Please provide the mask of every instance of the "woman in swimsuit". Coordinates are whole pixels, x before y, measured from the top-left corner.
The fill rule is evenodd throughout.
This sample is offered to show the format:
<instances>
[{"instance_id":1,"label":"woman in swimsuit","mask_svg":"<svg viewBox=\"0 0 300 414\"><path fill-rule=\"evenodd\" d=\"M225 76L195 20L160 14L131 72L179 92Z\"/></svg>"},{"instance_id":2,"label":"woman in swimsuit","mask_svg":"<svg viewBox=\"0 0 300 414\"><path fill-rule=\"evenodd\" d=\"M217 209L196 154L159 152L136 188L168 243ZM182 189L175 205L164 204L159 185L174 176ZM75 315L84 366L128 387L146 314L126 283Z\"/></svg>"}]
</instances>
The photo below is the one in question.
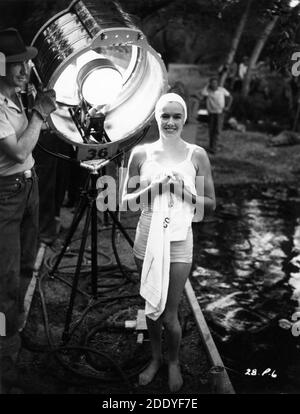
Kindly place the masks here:
<instances>
[{"instance_id":1,"label":"woman in swimsuit","mask_svg":"<svg viewBox=\"0 0 300 414\"><path fill-rule=\"evenodd\" d=\"M146 144L136 147L130 156L123 200L129 203L144 200L148 203L143 203L141 216L138 224L133 251L138 270L142 271L152 214L151 203L157 194L168 191L171 203L168 205L176 210L178 203L188 203L192 211L202 211L206 215L212 214L215 208L215 194L209 159L204 149L196 145L188 144L181 136L182 130L187 117L186 104L180 96L174 93L169 93L162 96L156 104L155 115L159 131L159 139L151 144ZM165 335L168 349L168 382L170 391L175 392L179 390L183 383L179 361L179 351L181 340L181 329L178 318L178 308L185 284L191 269L193 252L193 236L190 222L185 240L175 241L170 241L170 266L169 283L165 308L160 317L156 321L146 317L148 331L151 343L152 357L150 364L139 376L139 385L146 385L151 382L162 364L161 332L164 326ZM140 185L138 189L130 188L129 180L136 176L140 177Z\"/></svg>"}]
</instances>

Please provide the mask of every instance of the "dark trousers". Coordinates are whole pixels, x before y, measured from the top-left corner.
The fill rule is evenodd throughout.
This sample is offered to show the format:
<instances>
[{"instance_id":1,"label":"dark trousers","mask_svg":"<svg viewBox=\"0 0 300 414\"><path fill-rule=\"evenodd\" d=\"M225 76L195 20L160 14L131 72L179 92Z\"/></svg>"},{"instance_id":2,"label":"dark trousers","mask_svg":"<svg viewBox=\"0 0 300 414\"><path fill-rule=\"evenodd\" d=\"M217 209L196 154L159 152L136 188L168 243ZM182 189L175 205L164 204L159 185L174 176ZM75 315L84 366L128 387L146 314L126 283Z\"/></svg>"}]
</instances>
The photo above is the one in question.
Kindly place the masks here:
<instances>
[{"instance_id":1,"label":"dark trousers","mask_svg":"<svg viewBox=\"0 0 300 414\"><path fill-rule=\"evenodd\" d=\"M210 113L209 116L209 120L208 124L209 130L209 146L211 150L215 151L217 147L217 143L218 139L223 127L223 123L224 117L223 113L219 114L215 113Z\"/></svg>"},{"instance_id":2,"label":"dark trousers","mask_svg":"<svg viewBox=\"0 0 300 414\"><path fill-rule=\"evenodd\" d=\"M50 245L57 238L55 217L60 215L60 209L63 202L68 181L69 181L69 171L70 167L67 162L47 153L38 146L37 146L33 152L36 164L36 169L39 180L40 215L39 224L39 237L40 241ZM50 131L46 130L41 132L39 140L42 146L55 154L60 153L66 155L70 155L73 150L71 145L66 143Z\"/></svg>"},{"instance_id":3,"label":"dark trousers","mask_svg":"<svg viewBox=\"0 0 300 414\"><path fill-rule=\"evenodd\" d=\"M20 313L24 311L23 307L26 290L31 277L36 255L37 249L39 198L38 200L38 183L35 171L32 178L25 178L23 175L17 174L6 177L0 177L0 312L4 314L6 319L6 333L7 337L11 337L17 334L18 330L18 318Z\"/></svg>"}]
</instances>

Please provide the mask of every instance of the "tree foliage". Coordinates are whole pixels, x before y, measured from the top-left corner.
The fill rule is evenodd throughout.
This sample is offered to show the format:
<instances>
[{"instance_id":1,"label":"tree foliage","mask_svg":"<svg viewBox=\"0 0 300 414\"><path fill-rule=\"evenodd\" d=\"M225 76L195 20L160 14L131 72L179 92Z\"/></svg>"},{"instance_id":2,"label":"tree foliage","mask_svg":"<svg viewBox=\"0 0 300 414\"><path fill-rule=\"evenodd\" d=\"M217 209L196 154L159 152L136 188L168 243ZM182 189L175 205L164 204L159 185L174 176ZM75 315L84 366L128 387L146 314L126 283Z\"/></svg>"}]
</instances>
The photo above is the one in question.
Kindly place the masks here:
<instances>
[{"instance_id":1,"label":"tree foliage","mask_svg":"<svg viewBox=\"0 0 300 414\"><path fill-rule=\"evenodd\" d=\"M119 0L126 11L137 16L141 26L154 48L161 53L166 63L172 62L185 63L209 63L217 67L225 60L231 46L232 40L248 0ZM250 55L256 43L259 34L274 15L281 15L275 29L271 34L262 52L262 58L269 56L277 70L283 70L287 63L293 51L298 47L300 34L299 25L299 8L290 9L289 0L253 0L253 4L235 56L236 60L240 61L243 55ZM42 24L55 14L66 8L70 4L70 0L0 0L0 23L1 27L13 26L18 28L29 43Z\"/></svg>"}]
</instances>

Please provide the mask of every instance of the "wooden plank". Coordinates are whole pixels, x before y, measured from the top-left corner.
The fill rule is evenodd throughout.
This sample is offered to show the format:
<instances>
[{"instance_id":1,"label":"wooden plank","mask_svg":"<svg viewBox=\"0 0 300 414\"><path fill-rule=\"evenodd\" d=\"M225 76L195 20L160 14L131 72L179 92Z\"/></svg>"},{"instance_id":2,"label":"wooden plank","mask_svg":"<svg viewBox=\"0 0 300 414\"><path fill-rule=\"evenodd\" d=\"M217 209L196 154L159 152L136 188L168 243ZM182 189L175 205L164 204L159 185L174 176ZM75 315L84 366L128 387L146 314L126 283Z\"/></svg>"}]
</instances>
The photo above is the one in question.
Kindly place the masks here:
<instances>
[{"instance_id":1,"label":"wooden plank","mask_svg":"<svg viewBox=\"0 0 300 414\"><path fill-rule=\"evenodd\" d=\"M38 250L34 266L34 272L36 272L38 273L40 269L43 262L46 249L46 247L47 247L45 243L41 243Z\"/></svg>"},{"instance_id":2,"label":"wooden plank","mask_svg":"<svg viewBox=\"0 0 300 414\"><path fill-rule=\"evenodd\" d=\"M145 315L145 310L143 309L139 309L137 313L136 330L147 330L147 327Z\"/></svg>"},{"instance_id":3,"label":"wooden plank","mask_svg":"<svg viewBox=\"0 0 300 414\"><path fill-rule=\"evenodd\" d=\"M191 284L188 278L185 287L185 292L188 300L193 312L200 335L208 353L211 362L213 367L220 367L220 369L215 370L210 373L214 376L213 380L213 389L214 393L235 394L235 392L225 368L223 362L216 346L214 342L207 324L198 302Z\"/></svg>"},{"instance_id":4,"label":"wooden plank","mask_svg":"<svg viewBox=\"0 0 300 414\"><path fill-rule=\"evenodd\" d=\"M144 340L144 335L143 333L139 333L137 336L137 342L138 344L142 344Z\"/></svg>"},{"instance_id":5,"label":"wooden plank","mask_svg":"<svg viewBox=\"0 0 300 414\"><path fill-rule=\"evenodd\" d=\"M147 331L147 327L145 314L145 310L143 309L138 309L137 314L136 320L126 320L125 323L125 328L128 329L133 329L141 331Z\"/></svg>"}]
</instances>

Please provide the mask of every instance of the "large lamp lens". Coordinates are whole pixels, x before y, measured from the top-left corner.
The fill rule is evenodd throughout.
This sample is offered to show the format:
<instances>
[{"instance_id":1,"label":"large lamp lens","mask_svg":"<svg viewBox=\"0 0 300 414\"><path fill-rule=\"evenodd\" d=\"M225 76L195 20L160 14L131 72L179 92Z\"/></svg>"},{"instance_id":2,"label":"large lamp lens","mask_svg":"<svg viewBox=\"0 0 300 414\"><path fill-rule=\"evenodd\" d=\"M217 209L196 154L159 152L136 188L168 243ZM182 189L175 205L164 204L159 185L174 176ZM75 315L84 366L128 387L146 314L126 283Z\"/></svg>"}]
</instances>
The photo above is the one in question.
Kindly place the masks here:
<instances>
[{"instance_id":1,"label":"large lamp lens","mask_svg":"<svg viewBox=\"0 0 300 414\"><path fill-rule=\"evenodd\" d=\"M77 82L83 98L92 106L111 104L116 99L122 88L123 82L122 75L113 64L107 59L98 59L88 63L78 72Z\"/></svg>"}]
</instances>

